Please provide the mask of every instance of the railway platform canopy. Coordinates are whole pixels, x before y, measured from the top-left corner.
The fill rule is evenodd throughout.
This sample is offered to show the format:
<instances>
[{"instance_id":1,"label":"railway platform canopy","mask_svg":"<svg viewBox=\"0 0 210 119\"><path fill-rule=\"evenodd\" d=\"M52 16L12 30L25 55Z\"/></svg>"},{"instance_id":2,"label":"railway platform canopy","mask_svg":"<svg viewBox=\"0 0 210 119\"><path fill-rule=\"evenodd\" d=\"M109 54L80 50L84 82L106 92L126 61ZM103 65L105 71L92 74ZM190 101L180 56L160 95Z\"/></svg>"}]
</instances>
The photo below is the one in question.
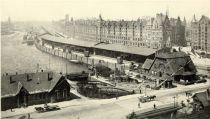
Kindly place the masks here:
<instances>
[{"instance_id":1,"label":"railway platform canopy","mask_svg":"<svg viewBox=\"0 0 210 119\"><path fill-rule=\"evenodd\" d=\"M91 48L96 44L98 43L96 42L90 41L80 40L68 38L60 37L53 36L48 34L41 36L42 39L46 41L57 43L68 45L70 45L82 47Z\"/></svg>"},{"instance_id":2,"label":"railway platform canopy","mask_svg":"<svg viewBox=\"0 0 210 119\"><path fill-rule=\"evenodd\" d=\"M114 44L101 43L99 44L94 46L94 48L98 49L102 49L106 50L119 52L138 55L148 56L153 54L158 50L150 48L136 47L131 47L122 45Z\"/></svg>"}]
</instances>

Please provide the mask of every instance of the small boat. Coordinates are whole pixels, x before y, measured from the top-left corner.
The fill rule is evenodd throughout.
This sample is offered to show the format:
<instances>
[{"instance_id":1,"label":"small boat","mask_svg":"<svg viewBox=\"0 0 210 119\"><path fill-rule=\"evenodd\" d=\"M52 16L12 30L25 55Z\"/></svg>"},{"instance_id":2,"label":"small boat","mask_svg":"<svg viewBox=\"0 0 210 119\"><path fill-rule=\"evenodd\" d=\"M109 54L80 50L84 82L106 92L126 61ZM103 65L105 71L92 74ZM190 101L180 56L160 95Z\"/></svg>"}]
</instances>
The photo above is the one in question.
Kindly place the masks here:
<instances>
[{"instance_id":1,"label":"small boat","mask_svg":"<svg viewBox=\"0 0 210 119\"><path fill-rule=\"evenodd\" d=\"M77 64L82 64L82 62L78 60L68 60L71 62Z\"/></svg>"},{"instance_id":2,"label":"small boat","mask_svg":"<svg viewBox=\"0 0 210 119\"><path fill-rule=\"evenodd\" d=\"M26 34L28 35L24 35L23 38L22 44L26 43L28 45L33 45L34 43L34 37L32 35Z\"/></svg>"}]
</instances>

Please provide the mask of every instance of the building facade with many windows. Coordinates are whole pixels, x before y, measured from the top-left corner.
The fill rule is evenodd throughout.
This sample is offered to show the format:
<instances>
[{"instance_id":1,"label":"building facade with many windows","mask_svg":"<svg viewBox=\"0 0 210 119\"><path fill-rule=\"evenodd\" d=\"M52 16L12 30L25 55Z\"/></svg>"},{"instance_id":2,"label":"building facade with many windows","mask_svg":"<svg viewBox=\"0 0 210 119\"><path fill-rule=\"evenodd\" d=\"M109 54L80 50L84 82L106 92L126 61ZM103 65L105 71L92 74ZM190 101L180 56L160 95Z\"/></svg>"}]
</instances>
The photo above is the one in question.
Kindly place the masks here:
<instances>
[{"instance_id":1,"label":"building facade with many windows","mask_svg":"<svg viewBox=\"0 0 210 119\"><path fill-rule=\"evenodd\" d=\"M171 18L169 19L168 15L165 15L161 13L160 14L156 14L156 17L147 19L138 19L134 21L130 21L120 20L116 21L104 20L100 14L98 19L88 19L84 20L84 19L75 20L74 21L72 17L71 20L66 20L63 24L66 30L66 34L73 38L83 40L101 42L111 43L135 47L145 47L149 48L158 49L165 47L170 47L176 45L181 46L186 45L185 34L185 27L179 17L178 18L178 19Z\"/></svg>"},{"instance_id":2,"label":"building facade with many windows","mask_svg":"<svg viewBox=\"0 0 210 119\"><path fill-rule=\"evenodd\" d=\"M189 34L190 44L194 49L199 50L206 52L210 52L210 19L207 17L203 15L199 21L196 20L195 16L194 14L193 20L192 20L190 25Z\"/></svg>"}]
</instances>

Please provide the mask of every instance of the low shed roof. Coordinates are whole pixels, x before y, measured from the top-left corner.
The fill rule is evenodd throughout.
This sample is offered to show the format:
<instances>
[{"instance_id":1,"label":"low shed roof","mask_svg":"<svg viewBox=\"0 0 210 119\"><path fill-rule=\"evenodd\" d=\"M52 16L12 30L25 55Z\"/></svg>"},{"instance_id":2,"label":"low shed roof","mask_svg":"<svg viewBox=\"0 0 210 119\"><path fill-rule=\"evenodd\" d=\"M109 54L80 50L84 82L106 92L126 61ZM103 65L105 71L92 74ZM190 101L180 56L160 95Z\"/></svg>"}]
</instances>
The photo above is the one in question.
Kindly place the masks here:
<instances>
[{"instance_id":1,"label":"low shed roof","mask_svg":"<svg viewBox=\"0 0 210 119\"><path fill-rule=\"evenodd\" d=\"M69 39L62 37L58 37L47 34L40 37L42 38L42 39L53 42L67 44L76 46L87 47L92 47L98 42L89 41L81 40L73 39Z\"/></svg>"},{"instance_id":2,"label":"low shed roof","mask_svg":"<svg viewBox=\"0 0 210 119\"><path fill-rule=\"evenodd\" d=\"M103 43L99 44L95 46L94 47L94 48L108 50L112 51L116 51L124 53L134 54L139 55L148 56L155 53L156 51L156 49L147 48L133 47L123 46L125 45L111 44L110 44Z\"/></svg>"}]
</instances>

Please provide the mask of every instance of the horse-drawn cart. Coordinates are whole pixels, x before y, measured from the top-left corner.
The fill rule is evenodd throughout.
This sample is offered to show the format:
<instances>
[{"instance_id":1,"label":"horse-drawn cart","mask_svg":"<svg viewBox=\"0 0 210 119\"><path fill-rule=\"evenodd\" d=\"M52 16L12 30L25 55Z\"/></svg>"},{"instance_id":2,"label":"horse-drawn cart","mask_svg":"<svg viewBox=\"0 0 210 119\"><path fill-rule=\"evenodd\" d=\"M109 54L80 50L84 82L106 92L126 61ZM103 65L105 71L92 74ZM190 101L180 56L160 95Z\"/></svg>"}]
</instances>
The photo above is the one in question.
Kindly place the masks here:
<instances>
[{"instance_id":1,"label":"horse-drawn cart","mask_svg":"<svg viewBox=\"0 0 210 119\"><path fill-rule=\"evenodd\" d=\"M139 101L143 103L148 102L149 102L155 99L157 97L154 95L150 95L152 96L144 96L138 97Z\"/></svg>"}]
</instances>

